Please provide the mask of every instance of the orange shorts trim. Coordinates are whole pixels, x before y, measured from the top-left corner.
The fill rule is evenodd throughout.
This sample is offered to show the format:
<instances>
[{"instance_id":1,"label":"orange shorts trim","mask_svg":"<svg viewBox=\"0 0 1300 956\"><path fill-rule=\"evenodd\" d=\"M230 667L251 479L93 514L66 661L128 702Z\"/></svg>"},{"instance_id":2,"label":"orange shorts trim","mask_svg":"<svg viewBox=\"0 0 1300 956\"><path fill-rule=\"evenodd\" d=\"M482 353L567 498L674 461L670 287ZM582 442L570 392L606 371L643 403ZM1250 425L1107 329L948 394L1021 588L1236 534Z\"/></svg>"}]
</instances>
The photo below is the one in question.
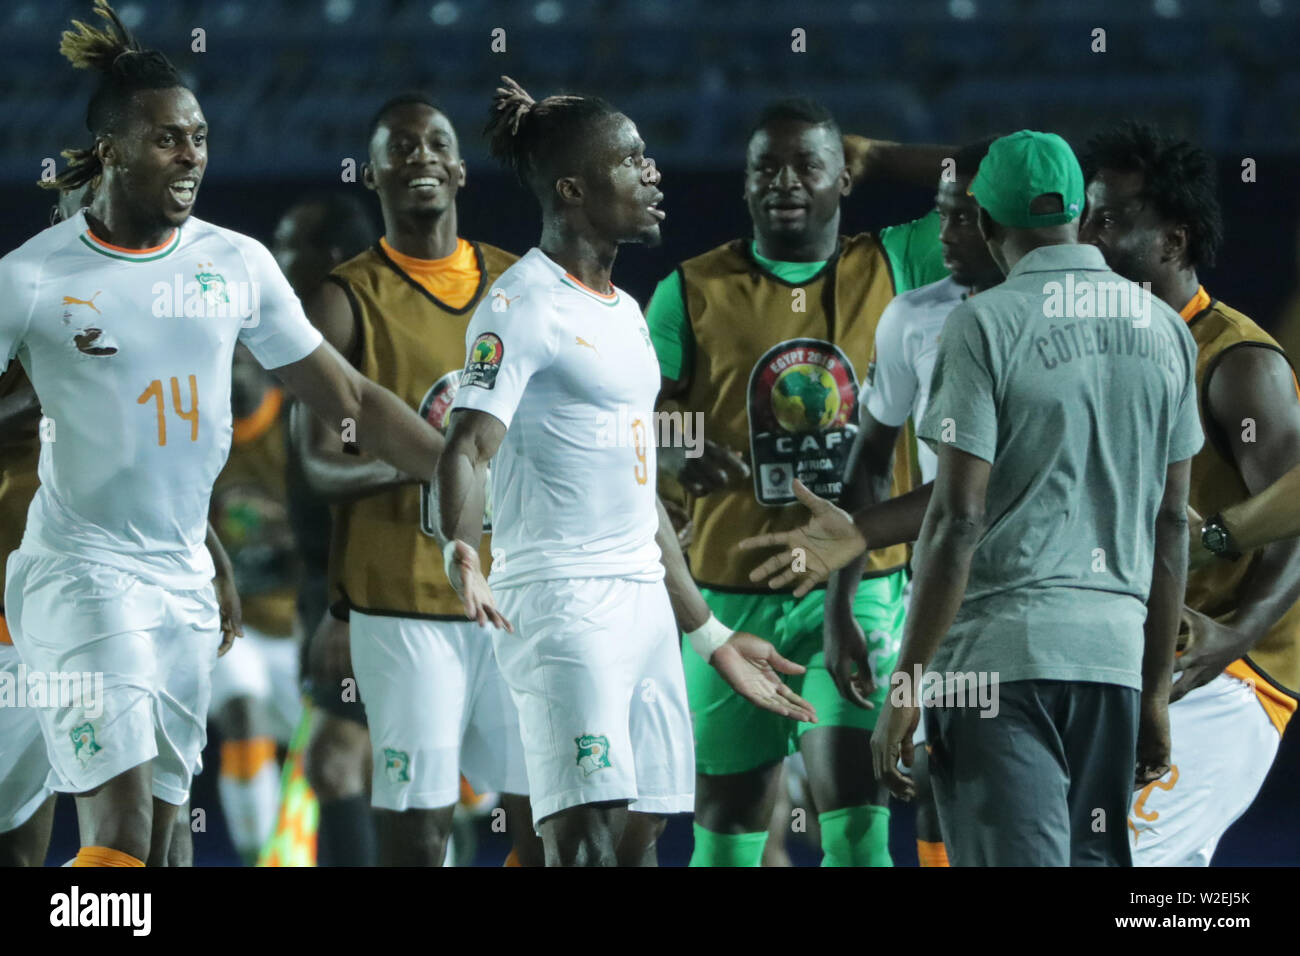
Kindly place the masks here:
<instances>
[{"instance_id":1,"label":"orange shorts trim","mask_svg":"<svg viewBox=\"0 0 1300 956\"><path fill-rule=\"evenodd\" d=\"M245 782L253 779L269 763L274 761L276 754L276 743L271 737L260 737L249 740L223 742L221 748L220 775L226 777L232 777Z\"/></svg>"},{"instance_id":2,"label":"orange shorts trim","mask_svg":"<svg viewBox=\"0 0 1300 956\"><path fill-rule=\"evenodd\" d=\"M97 846L81 847L70 866L74 867L144 867L145 863L141 860L124 852L107 847Z\"/></svg>"},{"instance_id":3,"label":"orange shorts trim","mask_svg":"<svg viewBox=\"0 0 1300 956\"><path fill-rule=\"evenodd\" d=\"M920 866L925 867L951 867L946 851L946 845L942 842L934 842L917 840L917 847Z\"/></svg>"},{"instance_id":4,"label":"orange shorts trim","mask_svg":"<svg viewBox=\"0 0 1300 956\"><path fill-rule=\"evenodd\" d=\"M1225 673L1244 681L1251 685L1261 705L1280 735L1282 735L1289 721L1296 711L1298 704L1297 700L1275 687L1255 670L1243 659L1237 659L1226 668Z\"/></svg>"}]
</instances>

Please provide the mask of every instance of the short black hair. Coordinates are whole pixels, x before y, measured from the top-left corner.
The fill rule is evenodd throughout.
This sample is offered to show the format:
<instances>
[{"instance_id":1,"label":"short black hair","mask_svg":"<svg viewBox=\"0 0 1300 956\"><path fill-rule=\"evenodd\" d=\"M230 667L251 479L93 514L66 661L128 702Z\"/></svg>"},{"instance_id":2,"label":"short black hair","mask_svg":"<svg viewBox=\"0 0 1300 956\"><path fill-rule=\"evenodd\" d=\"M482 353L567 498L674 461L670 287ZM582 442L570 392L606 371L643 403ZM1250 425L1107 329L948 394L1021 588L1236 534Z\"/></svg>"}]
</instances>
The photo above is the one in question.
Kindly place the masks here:
<instances>
[{"instance_id":1,"label":"short black hair","mask_svg":"<svg viewBox=\"0 0 1300 956\"><path fill-rule=\"evenodd\" d=\"M1189 265L1196 268L1213 266L1224 239L1214 160L1207 152L1185 140L1178 140L1147 124L1128 122L1094 135L1087 141L1081 158L1086 182L1092 180L1102 169L1143 173L1142 199L1152 205L1160 217L1168 222L1185 225L1189 229L1186 255Z\"/></svg>"},{"instance_id":2,"label":"short black hair","mask_svg":"<svg viewBox=\"0 0 1300 956\"><path fill-rule=\"evenodd\" d=\"M954 157L955 163L955 175L959 178L973 178L978 171L979 166L993 143L1000 137L995 135L966 144L959 148Z\"/></svg>"},{"instance_id":3,"label":"short black hair","mask_svg":"<svg viewBox=\"0 0 1300 956\"><path fill-rule=\"evenodd\" d=\"M596 127L619 113L612 104L599 96L570 94L554 95L536 101L520 86L508 77L502 77L503 87L497 90L485 130L491 155L511 168L523 184L529 187L540 200L550 191L553 177L560 174L563 167L580 161L590 136Z\"/></svg>"},{"instance_id":4,"label":"short black hair","mask_svg":"<svg viewBox=\"0 0 1300 956\"><path fill-rule=\"evenodd\" d=\"M94 138L120 128L133 96L140 91L187 87L178 72L163 53L145 49L123 24L106 0L96 0L92 11L107 23L102 29L92 27L82 21L72 20L72 28L61 34L60 51L74 68L97 71L100 75L99 83L87 106L86 126ZM68 149L60 154L69 161L68 167L54 180L40 182L43 187L68 191L91 182L101 174L102 168L93 146L89 149Z\"/></svg>"},{"instance_id":5,"label":"short black hair","mask_svg":"<svg viewBox=\"0 0 1300 956\"><path fill-rule=\"evenodd\" d=\"M322 192L308 195L295 204L293 208L318 207L322 212L321 219L311 235L311 241L327 248L337 248L343 256L343 261L350 259L364 251L375 242L377 233L369 209L359 196L351 192Z\"/></svg>"},{"instance_id":6,"label":"short black hair","mask_svg":"<svg viewBox=\"0 0 1300 956\"><path fill-rule=\"evenodd\" d=\"M817 126L824 126L839 140L842 136L841 129L832 112L823 104L813 99L805 97L794 97L780 99L770 102L763 108L746 138L748 144L756 133L780 122L800 122Z\"/></svg>"},{"instance_id":7,"label":"short black hair","mask_svg":"<svg viewBox=\"0 0 1300 956\"><path fill-rule=\"evenodd\" d=\"M394 96L385 101L374 113L369 123L366 140L368 146L380 125L391 111L400 107L408 105L422 105L446 115L438 103L429 95L420 91L407 91Z\"/></svg>"}]
</instances>

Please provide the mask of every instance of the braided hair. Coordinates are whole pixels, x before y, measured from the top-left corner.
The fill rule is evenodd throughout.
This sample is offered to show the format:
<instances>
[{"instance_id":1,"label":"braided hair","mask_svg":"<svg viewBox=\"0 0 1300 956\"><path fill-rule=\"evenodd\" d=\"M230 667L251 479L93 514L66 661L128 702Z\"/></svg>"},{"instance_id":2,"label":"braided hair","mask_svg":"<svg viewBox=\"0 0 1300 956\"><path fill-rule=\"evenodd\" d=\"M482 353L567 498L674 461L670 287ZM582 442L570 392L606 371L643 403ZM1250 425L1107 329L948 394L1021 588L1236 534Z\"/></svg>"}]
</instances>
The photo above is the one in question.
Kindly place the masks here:
<instances>
[{"instance_id":1,"label":"braided hair","mask_svg":"<svg viewBox=\"0 0 1300 956\"><path fill-rule=\"evenodd\" d=\"M618 113L612 105L600 97L567 94L550 96L536 102L514 79L502 76L503 86L497 89L492 101L491 116L485 130L491 155L511 168L523 184L530 187L540 200L550 193L556 175L571 171L580 163L589 133L597 124Z\"/></svg>"},{"instance_id":2,"label":"braided hair","mask_svg":"<svg viewBox=\"0 0 1300 956\"><path fill-rule=\"evenodd\" d=\"M72 20L72 28L61 34L60 52L76 69L95 70L101 74L100 82L88 105L86 117L87 128L96 139L105 132L119 127L134 94L142 90L165 89L185 86L180 74L162 53L144 49L124 25L106 0L94 0L94 13L107 22L104 28L96 28L78 20ZM67 167L53 180L40 182L41 187L69 191L97 180L103 169L93 145L89 148L63 150L60 155L68 161Z\"/></svg>"}]
</instances>

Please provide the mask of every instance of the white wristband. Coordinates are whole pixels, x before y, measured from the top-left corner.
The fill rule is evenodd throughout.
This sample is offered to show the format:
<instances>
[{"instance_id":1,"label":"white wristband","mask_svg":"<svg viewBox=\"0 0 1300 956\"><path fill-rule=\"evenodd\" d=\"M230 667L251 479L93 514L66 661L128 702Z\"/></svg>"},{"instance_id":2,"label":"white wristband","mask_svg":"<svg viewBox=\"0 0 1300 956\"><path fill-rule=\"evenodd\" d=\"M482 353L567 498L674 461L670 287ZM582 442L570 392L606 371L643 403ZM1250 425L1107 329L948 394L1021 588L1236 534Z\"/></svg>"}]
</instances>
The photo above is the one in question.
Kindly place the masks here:
<instances>
[{"instance_id":1,"label":"white wristband","mask_svg":"<svg viewBox=\"0 0 1300 956\"><path fill-rule=\"evenodd\" d=\"M707 663L715 650L728 642L735 632L721 622L711 614L708 620L700 627L685 634L694 649Z\"/></svg>"},{"instance_id":2,"label":"white wristband","mask_svg":"<svg viewBox=\"0 0 1300 956\"><path fill-rule=\"evenodd\" d=\"M453 564L455 560L455 548L458 540L453 538L447 542L443 549L444 569L446 575L449 581L453 580L451 570Z\"/></svg>"}]
</instances>

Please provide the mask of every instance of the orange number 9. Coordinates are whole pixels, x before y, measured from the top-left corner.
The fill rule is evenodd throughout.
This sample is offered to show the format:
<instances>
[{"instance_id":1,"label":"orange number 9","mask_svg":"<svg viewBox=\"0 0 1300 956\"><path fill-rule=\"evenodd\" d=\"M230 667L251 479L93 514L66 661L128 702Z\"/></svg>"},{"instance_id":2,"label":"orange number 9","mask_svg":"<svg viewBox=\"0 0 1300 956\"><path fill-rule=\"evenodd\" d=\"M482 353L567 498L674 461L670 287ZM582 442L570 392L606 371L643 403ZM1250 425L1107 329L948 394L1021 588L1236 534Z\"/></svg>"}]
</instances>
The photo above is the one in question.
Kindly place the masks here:
<instances>
[{"instance_id":1,"label":"orange number 9","mask_svg":"<svg viewBox=\"0 0 1300 956\"><path fill-rule=\"evenodd\" d=\"M632 420L631 429L634 449L637 459L637 463L634 468L634 474L637 484L644 485L648 480L648 465L646 457L646 431L644 423L641 419Z\"/></svg>"}]
</instances>

